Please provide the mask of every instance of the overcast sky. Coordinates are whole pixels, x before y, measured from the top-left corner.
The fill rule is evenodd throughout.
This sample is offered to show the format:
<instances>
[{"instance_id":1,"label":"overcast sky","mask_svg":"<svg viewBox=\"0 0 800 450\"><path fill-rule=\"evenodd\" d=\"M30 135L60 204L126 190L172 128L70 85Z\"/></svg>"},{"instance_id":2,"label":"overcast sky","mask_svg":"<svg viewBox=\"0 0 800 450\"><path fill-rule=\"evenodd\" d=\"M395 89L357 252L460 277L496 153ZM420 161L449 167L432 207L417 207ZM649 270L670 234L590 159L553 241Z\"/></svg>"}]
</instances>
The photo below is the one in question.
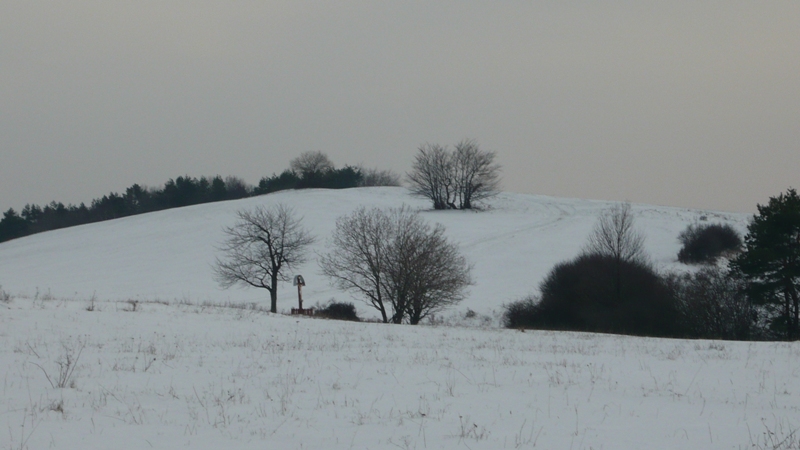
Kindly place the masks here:
<instances>
[{"instance_id":1,"label":"overcast sky","mask_svg":"<svg viewBox=\"0 0 800 450\"><path fill-rule=\"evenodd\" d=\"M507 191L747 212L790 187L800 188L800 2L676 1L535 2L505 1L168 2L160 1L35 2L7 0L0 3L0 210L54 200L78 204L137 183L156 187L179 175L236 175L255 185L262 176L281 172L293 157L306 150L325 151L337 165L358 164L407 172L418 145L425 143L453 144L464 138L475 138L483 149L495 151L503 168L503 188Z\"/></svg>"}]
</instances>

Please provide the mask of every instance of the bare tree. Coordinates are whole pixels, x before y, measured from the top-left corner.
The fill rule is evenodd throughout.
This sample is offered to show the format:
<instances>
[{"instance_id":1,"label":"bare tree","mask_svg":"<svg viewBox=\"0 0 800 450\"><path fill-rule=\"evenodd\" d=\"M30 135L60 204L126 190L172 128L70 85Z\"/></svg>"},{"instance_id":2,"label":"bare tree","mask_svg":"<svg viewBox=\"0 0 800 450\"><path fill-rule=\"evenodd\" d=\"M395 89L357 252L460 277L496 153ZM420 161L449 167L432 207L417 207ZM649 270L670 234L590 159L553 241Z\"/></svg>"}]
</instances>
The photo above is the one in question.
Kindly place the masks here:
<instances>
[{"instance_id":1,"label":"bare tree","mask_svg":"<svg viewBox=\"0 0 800 450\"><path fill-rule=\"evenodd\" d=\"M388 322L387 305L384 298L382 284L385 273L385 262L393 226L388 216L378 209L368 209L361 207L349 215L338 218L331 240L332 252L320 257L319 262L322 272L332 279L334 285L343 290L354 292L364 297L366 302L380 312L384 323Z\"/></svg>"},{"instance_id":2,"label":"bare tree","mask_svg":"<svg viewBox=\"0 0 800 450\"><path fill-rule=\"evenodd\" d=\"M247 197L250 192L252 191L252 187L250 186L241 178L233 176L227 176L224 181L224 185L226 189L228 197L236 199Z\"/></svg>"},{"instance_id":3,"label":"bare tree","mask_svg":"<svg viewBox=\"0 0 800 450\"><path fill-rule=\"evenodd\" d=\"M306 248L316 240L301 225L301 219L297 218L291 208L281 203L268 208L260 206L251 211L242 210L237 213L239 220L235 225L224 229L227 238L219 249L224 253L224 259L217 258L214 269L217 281L225 288L237 285L244 285L267 289L270 294L271 312L277 313L277 290L279 281L289 281L291 276L287 272L306 261Z\"/></svg>"},{"instance_id":4,"label":"bare tree","mask_svg":"<svg viewBox=\"0 0 800 450\"><path fill-rule=\"evenodd\" d=\"M413 194L430 199L433 203L434 209L440 210L448 208L451 203L452 190L451 165L450 155L446 148L436 144L425 144L418 149L411 171L407 176L411 185L410 189Z\"/></svg>"},{"instance_id":5,"label":"bare tree","mask_svg":"<svg viewBox=\"0 0 800 450\"><path fill-rule=\"evenodd\" d=\"M455 150L451 152L446 148L436 144L426 144L420 147L408 176L413 194L430 199L434 205L434 209L471 209L477 201L491 197L498 193L500 178L500 166L494 163L495 153L481 150L475 140L463 140L456 145Z\"/></svg>"},{"instance_id":6,"label":"bare tree","mask_svg":"<svg viewBox=\"0 0 800 450\"><path fill-rule=\"evenodd\" d=\"M297 175L305 178L319 174L325 173L335 169L333 164L326 154L320 151L307 151L290 161L290 167Z\"/></svg>"},{"instance_id":7,"label":"bare tree","mask_svg":"<svg viewBox=\"0 0 800 450\"><path fill-rule=\"evenodd\" d=\"M463 299L465 288L471 283L470 272L471 268L459 253L458 247L444 238L444 227L437 225L432 227L424 222L416 212L404 207L386 212L376 208L369 209L361 208L350 215L339 219L332 241L333 251L319 259L322 271L331 278L336 286L363 296L368 304L378 309L384 322L402 323L407 317L411 324L417 324L423 318Z\"/></svg>"},{"instance_id":8,"label":"bare tree","mask_svg":"<svg viewBox=\"0 0 800 450\"><path fill-rule=\"evenodd\" d=\"M420 219L419 215L404 208L392 212L392 220L396 227L395 237L391 250L392 257L387 261L388 275L385 280L387 287L387 295L392 303L395 312L393 323L401 323L406 315L410 324L417 324L424 318L462 300L466 286L472 283L470 274L471 268L454 243L449 242L444 235L445 229L440 223L432 227Z\"/></svg>"},{"instance_id":9,"label":"bare tree","mask_svg":"<svg viewBox=\"0 0 800 450\"><path fill-rule=\"evenodd\" d=\"M646 260L644 248L644 236L634 228L634 217L629 203L620 203L602 212L589 239L585 252L589 254L596 254L613 257L617 261L637 261L642 262Z\"/></svg>"},{"instance_id":10,"label":"bare tree","mask_svg":"<svg viewBox=\"0 0 800 450\"><path fill-rule=\"evenodd\" d=\"M634 228L634 217L631 211L631 203L619 203L602 212L589 239L587 246L583 252L588 255L599 255L609 257L613 261L615 294L618 301L622 298L623 276L623 265L629 262L647 264L647 259L644 249L644 236Z\"/></svg>"},{"instance_id":11,"label":"bare tree","mask_svg":"<svg viewBox=\"0 0 800 450\"><path fill-rule=\"evenodd\" d=\"M500 179L499 175L500 166L494 163L496 152L481 151L474 140L463 140L456 145L452 157L452 168L455 190L455 201L459 209L471 209L474 202L489 198L498 194Z\"/></svg>"}]
</instances>

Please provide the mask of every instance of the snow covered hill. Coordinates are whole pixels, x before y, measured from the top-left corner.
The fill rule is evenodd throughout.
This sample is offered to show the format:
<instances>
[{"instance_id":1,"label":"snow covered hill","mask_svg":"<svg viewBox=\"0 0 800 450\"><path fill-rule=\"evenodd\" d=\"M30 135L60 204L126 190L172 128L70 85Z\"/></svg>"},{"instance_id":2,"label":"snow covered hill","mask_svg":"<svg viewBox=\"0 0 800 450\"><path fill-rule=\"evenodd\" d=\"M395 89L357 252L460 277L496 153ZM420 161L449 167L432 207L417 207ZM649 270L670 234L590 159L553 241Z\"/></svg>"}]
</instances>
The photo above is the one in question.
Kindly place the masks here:
<instances>
[{"instance_id":1,"label":"snow covered hill","mask_svg":"<svg viewBox=\"0 0 800 450\"><path fill-rule=\"evenodd\" d=\"M268 304L266 291L249 288L222 290L212 278L212 265L218 253L215 248L224 238L221 228L234 223L236 210L282 202L293 206L317 239L308 263L299 270L308 282L303 294L307 305L322 304L333 298L342 301L351 301L349 294L336 291L320 273L315 255L324 252L337 217L348 213L359 206L398 207L405 204L421 211L424 218L444 225L450 238L459 243L464 253L474 266L475 284L457 311L471 310L486 314L499 310L502 304L536 291L541 280L555 264L578 254L601 211L613 204L608 202L505 193L490 201L487 211L431 211L428 201L410 196L406 189L382 187L341 190L317 190L287 191L243 200L206 204L164 211L44 233L0 244L0 285L13 295L31 297L48 295L59 298L87 299L93 295L105 300L177 300ZM744 233L749 216L742 214L690 210L662 206L633 205L637 226L646 236L648 250L657 266L664 269L674 268L679 247L677 236L688 224L706 218L709 222L726 221ZM279 291L279 310L287 310L295 304L296 297L289 284ZM355 301L361 315L374 314L365 304Z\"/></svg>"},{"instance_id":2,"label":"snow covered hill","mask_svg":"<svg viewBox=\"0 0 800 450\"><path fill-rule=\"evenodd\" d=\"M233 224L237 209L278 202L291 203L319 239L313 252L322 253L336 218L360 205L409 206L420 209L427 220L441 222L475 266L475 284L468 299L449 314L456 319L468 308L489 316L506 302L531 292L555 263L576 256L606 203L502 193L485 212L429 211L427 203L398 188L287 192L251 199L189 207L46 233L0 244L0 283L13 297L0 305L0 449L315 449L719 449L800 449L800 342L733 342L645 338L584 333L510 330L488 326L392 325L344 322L265 313L265 294L256 290L220 291L210 274L223 226ZM665 269L676 268L677 234L695 220L726 221L744 231L747 216L634 204L639 229L644 232L655 264ZM301 270L309 284L305 295L312 303L349 297L330 288L313 261ZM280 309L288 310L296 301L287 285L279 298Z\"/></svg>"}]
</instances>

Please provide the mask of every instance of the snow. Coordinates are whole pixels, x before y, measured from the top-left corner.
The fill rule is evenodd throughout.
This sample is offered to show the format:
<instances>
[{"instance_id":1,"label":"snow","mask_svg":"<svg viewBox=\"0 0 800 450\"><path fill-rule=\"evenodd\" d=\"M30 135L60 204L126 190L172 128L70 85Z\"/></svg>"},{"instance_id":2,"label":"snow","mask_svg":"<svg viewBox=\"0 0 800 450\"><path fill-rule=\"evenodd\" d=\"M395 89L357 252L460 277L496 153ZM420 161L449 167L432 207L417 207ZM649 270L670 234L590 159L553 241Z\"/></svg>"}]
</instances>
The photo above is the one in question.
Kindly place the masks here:
<instances>
[{"instance_id":1,"label":"snow","mask_svg":"<svg viewBox=\"0 0 800 450\"><path fill-rule=\"evenodd\" d=\"M358 190L286 192L238 201L195 206L46 233L0 244L0 283L13 299L0 305L0 376L4 377L0 405L0 448L18 449L263 448L298 449L465 448L675 449L797 448L800 419L800 344L661 339L577 333L506 330L495 326L503 303L533 292L552 265L578 254L598 214L610 203L504 193L484 212L435 212L400 188L371 188ZM388 207L404 204L420 209L427 220L441 222L473 264L476 282L466 300L443 317L444 325L399 326L376 323L350 323L265 313L266 294L257 290L220 290L210 275L222 227L235 222L235 210L275 202L291 203L318 239L310 262L299 270L309 284L303 291L306 304L350 297L331 288L315 266L337 217L361 205ZM642 205L632 205L655 265L667 271L682 268L675 260L678 233L701 216L731 223L743 231L749 218L745 215ZM288 310L296 301L289 283L279 293L279 309ZM375 317L363 303L356 303L362 316ZM472 320L463 318L468 308L478 312ZM773 445L785 437L794 448Z\"/></svg>"},{"instance_id":2,"label":"snow","mask_svg":"<svg viewBox=\"0 0 800 450\"><path fill-rule=\"evenodd\" d=\"M608 202L505 193L490 202L490 209L482 212L432 211L428 201L410 196L405 188L362 188L358 189L286 191L242 200L199 205L54 231L0 244L0 283L6 291L19 296L49 295L59 298L87 299L93 295L106 300L181 300L269 304L267 291L249 288L224 290L213 280L212 264L219 253L216 248L224 239L222 228L235 223L237 210L278 203L291 204L317 240L310 252L309 262L297 270L308 282L303 291L305 304L325 303L332 298L342 301L352 301L349 295L332 288L317 266L315 255L325 252L327 240L334 228L336 219L360 206L397 207L404 205L420 210L425 219L443 224L447 230L447 236L460 244L463 252L473 265L476 282L459 310L470 309L487 314L499 310L502 304L534 292L548 271L557 263L576 256L586 241L599 213L613 204ZM647 236L647 248L658 266L666 269L677 267L678 235L686 226L706 216L709 222L725 220L744 232L749 217L743 215L633 204L638 227ZM279 309L288 312L297 300L289 282L279 290ZM374 314L364 304L355 301L362 315Z\"/></svg>"}]
</instances>

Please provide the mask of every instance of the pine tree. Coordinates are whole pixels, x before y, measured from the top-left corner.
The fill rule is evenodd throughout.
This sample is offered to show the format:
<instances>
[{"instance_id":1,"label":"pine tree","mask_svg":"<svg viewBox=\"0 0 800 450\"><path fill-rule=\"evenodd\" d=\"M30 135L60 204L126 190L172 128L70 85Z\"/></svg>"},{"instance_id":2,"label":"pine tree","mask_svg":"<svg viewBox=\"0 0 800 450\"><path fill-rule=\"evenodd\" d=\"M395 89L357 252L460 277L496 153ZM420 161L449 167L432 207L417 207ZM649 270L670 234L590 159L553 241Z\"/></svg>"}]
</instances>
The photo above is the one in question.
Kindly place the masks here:
<instances>
[{"instance_id":1,"label":"pine tree","mask_svg":"<svg viewBox=\"0 0 800 450\"><path fill-rule=\"evenodd\" d=\"M748 228L748 233L745 239L745 249L733 262L732 267L736 273L748 282L750 297L756 303L776 306L780 309L772 328L784 331L787 339L791 340L799 338L799 329L800 303L798 291L800 290L800 199L795 189L789 189L786 193L770 199L767 205L758 205L758 211Z\"/></svg>"},{"instance_id":2,"label":"pine tree","mask_svg":"<svg viewBox=\"0 0 800 450\"><path fill-rule=\"evenodd\" d=\"M28 229L29 223L24 218L19 216L13 208L3 213L2 221L0 219L0 242L1 242L20 237L25 235Z\"/></svg>"}]
</instances>

